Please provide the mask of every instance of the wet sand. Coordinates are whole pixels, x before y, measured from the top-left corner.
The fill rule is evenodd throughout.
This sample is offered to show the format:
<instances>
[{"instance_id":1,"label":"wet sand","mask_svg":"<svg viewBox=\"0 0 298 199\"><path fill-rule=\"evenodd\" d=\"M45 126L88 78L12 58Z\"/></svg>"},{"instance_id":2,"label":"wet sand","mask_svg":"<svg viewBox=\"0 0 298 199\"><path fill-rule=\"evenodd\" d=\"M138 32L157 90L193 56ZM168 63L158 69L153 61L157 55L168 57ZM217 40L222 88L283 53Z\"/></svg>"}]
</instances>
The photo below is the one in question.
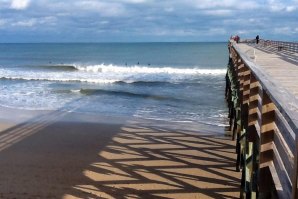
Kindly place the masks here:
<instances>
[{"instance_id":1,"label":"wet sand","mask_svg":"<svg viewBox=\"0 0 298 199\"><path fill-rule=\"evenodd\" d=\"M203 127L199 129L187 128L188 124L169 129L170 124L132 118L101 118L90 115L57 112L36 112L1 109L0 114L0 198L122 198L239 198L240 173L235 172L235 143L230 141L230 137L217 134L220 129L213 127Z\"/></svg>"}]
</instances>

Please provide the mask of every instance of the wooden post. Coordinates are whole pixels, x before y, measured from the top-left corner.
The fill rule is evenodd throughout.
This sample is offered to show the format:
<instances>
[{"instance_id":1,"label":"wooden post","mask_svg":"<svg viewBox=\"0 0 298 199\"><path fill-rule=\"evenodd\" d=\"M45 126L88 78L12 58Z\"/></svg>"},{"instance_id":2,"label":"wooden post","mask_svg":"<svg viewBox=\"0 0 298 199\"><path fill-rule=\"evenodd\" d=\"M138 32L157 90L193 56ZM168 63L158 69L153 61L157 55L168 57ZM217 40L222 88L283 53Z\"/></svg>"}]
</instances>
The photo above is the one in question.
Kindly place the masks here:
<instances>
[{"instance_id":1,"label":"wooden post","mask_svg":"<svg viewBox=\"0 0 298 199\"><path fill-rule=\"evenodd\" d=\"M260 146L260 151L259 160L260 166L258 183L259 187L259 191L261 196L260 198L264 198L271 197L272 191L274 187L273 186L273 182L269 167L270 162L273 160L273 148L272 148L274 132L275 109L275 106L267 94L264 90L262 90L260 96L262 96L262 100L261 104L258 105L262 107L261 117L259 118L259 122L261 123Z\"/></svg>"},{"instance_id":2,"label":"wooden post","mask_svg":"<svg viewBox=\"0 0 298 199\"><path fill-rule=\"evenodd\" d=\"M258 162L258 157L259 153L258 149L259 145L259 137L256 128L258 112L257 110L258 106L260 84L259 83L249 69L244 77L243 90L244 88L243 95L243 104L242 108L243 128L247 130L246 139L246 144L248 147L248 151L249 161L248 163L249 167L247 172L250 171L245 175L249 175L249 193L246 195L251 198L257 198L257 184Z\"/></svg>"},{"instance_id":3,"label":"wooden post","mask_svg":"<svg viewBox=\"0 0 298 199\"><path fill-rule=\"evenodd\" d=\"M247 131L248 126L248 122L249 104L250 86L250 78L251 72L247 66L245 64L242 71L242 96L241 113L241 130L246 129Z\"/></svg>"},{"instance_id":4,"label":"wooden post","mask_svg":"<svg viewBox=\"0 0 298 199\"><path fill-rule=\"evenodd\" d=\"M258 116L261 115L261 110L258 105L260 100L260 96L259 93L262 88L261 88L260 84L257 80L253 74L251 74L250 79L250 86L249 101L248 120L248 129L250 133L248 134L252 135L253 133L252 134L253 128L256 134L254 137L259 137L260 133L260 129L261 123L258 122Z\"/></svg>"},{"instance_id":5,"label":"wooden post","mask_svg":"<svg viewBox=\"0 0 298 199\"><path fill-rule=\"evenodd\" d=\"M259 93L262 89L260 84L258 80L255 78L254 74L250 73L249 98L248 116L247 133L247 141L253 143L253 147L252 168L251 191L252 193L251 198L257 198L258 194L258 184L257 180L259 169L259 162L260 136L259 138L260 132L260 128L261 124L258 123L258 116L261 115L262 110L259 110L259 105L258 107L259 102L261 99L259 95Z\"/></svg>"},{"instance_id":6,"label":"wooden post","mask_svg":"<svg viewBox=\"0 0 298 199\"><path fill-rule=\"evenodd\" d=\"M251 72L249 68L245 65L244 64L243 79L243 104L249 104L250 86L250 78Z\"/></svg>"}]
</instances>

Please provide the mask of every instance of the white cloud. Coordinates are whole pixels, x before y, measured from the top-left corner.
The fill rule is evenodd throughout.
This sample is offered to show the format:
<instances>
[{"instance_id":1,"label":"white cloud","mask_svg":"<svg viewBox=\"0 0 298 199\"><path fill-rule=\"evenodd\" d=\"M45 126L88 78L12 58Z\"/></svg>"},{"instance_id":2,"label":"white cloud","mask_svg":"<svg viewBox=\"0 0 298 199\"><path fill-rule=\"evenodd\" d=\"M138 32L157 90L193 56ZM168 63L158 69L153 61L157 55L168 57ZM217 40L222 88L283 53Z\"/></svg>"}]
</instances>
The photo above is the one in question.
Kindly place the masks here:
<instances>
[{"instance_id":1,"label":"white cloud","mask_svg":"<svg viewBox=\"0 0 298 199\"><path fill-rule=\"evenodd\" d=\"M247 30L238 30L237 29L236 34L239 35L249 34L249 31Z\"/></svg>"},{"instance_id":2,"label":"white cloud","mask_svg":"<svg viewBox=\"0 0 298 199\"><path fill-rule=\"evenodd\" d=\"M289 3L287 4L283 2L276 0L268 0L268 5L271 11L274 12L281 12L285 11L288 12L292 12L296 10L298 5L294 3L293 3L290 5ZM298 2L297 0L296 2Z\"/></svg>"},{"instance_id":3,"label":"white cloud","mask_svg":"<svg viewBox=\"0 0 298 199\"><path fill-rule=\"evenodd\" d=\"M109 24L109 21L101 21L100 24L104 25Z\"/></svg>"},{"instance_id":4,"label":"white cloud","mask_svg":"<svg viewBox=\"0 0 298 199\"><path fill-rule=\"evenodd\" d=\"M292 12L296 10L297 8L294 6L287 6L286 9L287 12Z\"/></svg>"},{"instance_id":5,"label":"white cloud","mask_svg":"<svg viewBox=\"0 0 298 199\"><path fill-rule=\"evenodd\" d=\"M236 10L239 9L254 9L258 7L259 7L259 3L258 3L254 1L248 1L240 2L237 0L196 0L195 3L196 7L200 9L208 9L215 8L217 9L228 8ZM188 1L191 3L193 0Z\"/></svg>"},{"instance_id":6,"label":"white cloud","mask_svg":"<svg viewBox=\"0 0 298 199\"><path fill-rule=\"evenodd\" d=\"M110 2L106 2L102 1L101 2L97 1L85 0L83 1L79 1L75 2L75 5L78 10L87 10L97 12L103 16L119 16L123 14L125 10L122 4Z\"/></svg>"},{"instance_id":7,"label":"white cloud","mask_svg":"<svg viewBox=\"0 0 298 199\"><path fill-rule=\"evenodd\" d=\"M56 17L52 16L47 16L49 17L45 17L38 19L36 19L37 21L36 25L37 24L41 24L49 26L53 26L56 25L57 19Z\"/></svg>"},{"instance_id":8,"label":"white cloud","mask_svg":"<svg viewBox=\"0 0 298 199\"><path fill-rule=\"evenodd\" d=\"M0 19L0 27L6 25L7 21L3 19Z\"/></svg>"},{"instance_id":9,"label":"white cloud","mask_svg":"<svg viewBox=\"0 0 298 199\"><path fill-rule=\"evenodd\" d=\"M26 20L18 21L14 23L12 23L12 26L18 26L27 27L31 27L35 25L36 23L37 25L37 20L35 19L30 19Z\"/></svg>"},{"instance_id":10,"label":"white cloud","mask_svg":"<svg viewBox=\"0 0 298 199\"><path fill-rule=\"evenodd\" d=\"M228 16L234 13L230 10L226 9L219 9L217 10L207 10L203 11L204 14L214 16Z\"/></svg>"},{"instance_id":11,"label":"white cloud","mask_svg":"<svg viewBox=\"0 0 298 199\"><path fill-rule=\"evenodd\" d=\"M10 8L18 10L22 10L26 9L29 5L30 4L30 0L12 0L11 3Z\"/></svg>"},{"instance_id":12,"label":"white cloud","mask_svg":"<svg viewBox=\"0 0 298 199\"><path fill-rule=\"evenodd\" d=\"M208 32L210 33L208 34L215 35L220 35L227 34L227 31L223 28L210 28Z\"/></svg>"},{"instance_id":13,"label":"white cloud","mask_svg":"<svg viewBox=\"0 0 298 199\"><path fill-rule=\"evenodd\" d=\"M174 8L172 7L168 7L164 9L166 12L173 12L174 10Z\"/></svg>"},{"instance_id":14,"label":"white cloud","mask_svg":"<svg viewBox=\"0 0 298 199\"><path fill-rule=\"evenodd\" d=\"M203 9L207 9L219 7L230 7L234 5L235 1L236 0L196 0L195 3L197 8Z\"/></svg>"},{"instance_id":15,"label":"white cloud","mask_svg":"<svg viewBox=\"0 0 298 199\"><path fill-rule=\"evenodd\" d=\"M298 28L294 28L286 26L284 27L280 27L274 28L274 33L282 35L289 35L297 33Z\"/></svg>"},{"instance_id":16,"label":"white cloud","mask_svg":"<svg viewBox=\"0 0 298 199\"><path fill-rule=\"evenodd\" d=\"M122 0L122 2L129 3L144 3L148 1L146 0Z\"/></svg>"},{"instance_id":17,"label":"white cloud","mask_svg":"<svg viewBox=\"0 0 298 199\"><path fill-rule=\"evenodd\" d=\"M26 27L33 27L37 25L53 26L56 25L57 18L55 17L50 16L48 17L36 18L32 18L24 20L16 21L10 24L13 26Z\"/></svg>"}]
</instances>

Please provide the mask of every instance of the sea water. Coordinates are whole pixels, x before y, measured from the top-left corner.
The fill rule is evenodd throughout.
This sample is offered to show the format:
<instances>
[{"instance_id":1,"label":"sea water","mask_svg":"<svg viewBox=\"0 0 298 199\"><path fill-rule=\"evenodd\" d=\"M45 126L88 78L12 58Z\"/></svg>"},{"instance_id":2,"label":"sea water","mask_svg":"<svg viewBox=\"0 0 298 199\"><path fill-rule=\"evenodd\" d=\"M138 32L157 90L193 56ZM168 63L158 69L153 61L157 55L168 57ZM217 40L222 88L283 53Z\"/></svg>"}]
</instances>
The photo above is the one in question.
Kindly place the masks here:
<instances>
[{"instance_id":1,"label":"sea water","mask_svg":"<svg viewBox=\"0 0 298 199\"><path fill-rule=\"evenodd\" d=\"M227 43L84 43L39 43L37 44L0 44L0 102L3 107L32 110L58 110L92 114L104 116L129 116L140 118L172 122L209 124L221 126L226 125L227 108L224 99L224 93L226 66L228 60Z\"/></svg>"}]
</instances>

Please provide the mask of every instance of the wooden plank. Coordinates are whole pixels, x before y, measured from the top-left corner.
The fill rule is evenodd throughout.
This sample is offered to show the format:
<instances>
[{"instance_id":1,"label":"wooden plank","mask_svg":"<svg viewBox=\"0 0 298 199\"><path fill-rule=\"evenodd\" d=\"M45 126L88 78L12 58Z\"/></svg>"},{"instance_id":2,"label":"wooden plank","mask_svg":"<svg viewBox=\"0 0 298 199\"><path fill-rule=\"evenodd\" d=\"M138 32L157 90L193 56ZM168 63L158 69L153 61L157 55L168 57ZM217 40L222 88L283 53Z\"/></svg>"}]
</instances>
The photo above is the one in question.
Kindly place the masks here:
<instances>
[{"instance_id":1,"label":"wooden plank","mask_svg":"<svg viewBox=\"0 0 298 199\"><path fill-rule=\"evenodd\" d=\"M268 166L270 170L271 175L275 185L276 190L280 192L283 191L282 185L279 178L275 167L273 163L274 162L270 162L269 164L268 162Z\"/></svg>"},{"instance_id":2,"label":"wooden plank","mask_svg":"<svg viewBox=\"0 0 298 199\"><path fill-rule=\"evenodd\" d=\"M259 131L260 140L261 138L261 134L262 118L262 114L263 98L263 90L261 84L259 84L258 95L259 97L258 102L257 117L258 118L257 123L260 128Z\"/></svg>"},{"instance_id":3,"label":"wooden plank","mask_svg":"<svg viewBox=\"0 0 298 199\"><path fill-rule=\"evenodd\" d=\"M258 102L259 98L258 92L258 88L255 88L257 89L251 89L250 94L250 102L254 101ZM257 92L258 93L254 93L254 90Z\"/></svg>"},{"instance_id":4,"label":"wooden plank","mask_svg":"<svg viewBox=\"0 0 298 199\"><path fill-rule=\"evenodd\" d=\"M280 111L276 111L275 118L275 123L279 131L282 135L283 138L287 144L292 154L294 154L295 150L295 135L293 131L287 123L286 121L279 112Z\"/></svg>"},{"instance_id":5,"label":"wooden plank","mask_svg":"<svg viewBox=\"0 0 298 199\"><path fill-rule=\"evenodd\" d=\"M280 156L286 170L289 176L292 176L293 172L294 162L294 158L293 153L292 153L287 145L278 129L276 129L274 137L274 144Z\"/></svg>"},{"instance_id":6,"label":"wooden plank","mask_svg":"<svg viewBox=\"0 0 298 199\"><path fill-rule=\"evenodd\" d=\"M273 154L274 152L273 159L273 164L277 175L279 180L277 180L274 177L273 179L276 184L275 185L278 189L281 185L282 189L281 191L277 191L279 196L279 198L285 198L283 199L291 198L292 187L290 178L286 172L285 172L286 170L281 159L280 155L277 150L274 144L273 147ZM280 185L278 182L279 181L280 182Z\"/></svg>"}]
</instances>

